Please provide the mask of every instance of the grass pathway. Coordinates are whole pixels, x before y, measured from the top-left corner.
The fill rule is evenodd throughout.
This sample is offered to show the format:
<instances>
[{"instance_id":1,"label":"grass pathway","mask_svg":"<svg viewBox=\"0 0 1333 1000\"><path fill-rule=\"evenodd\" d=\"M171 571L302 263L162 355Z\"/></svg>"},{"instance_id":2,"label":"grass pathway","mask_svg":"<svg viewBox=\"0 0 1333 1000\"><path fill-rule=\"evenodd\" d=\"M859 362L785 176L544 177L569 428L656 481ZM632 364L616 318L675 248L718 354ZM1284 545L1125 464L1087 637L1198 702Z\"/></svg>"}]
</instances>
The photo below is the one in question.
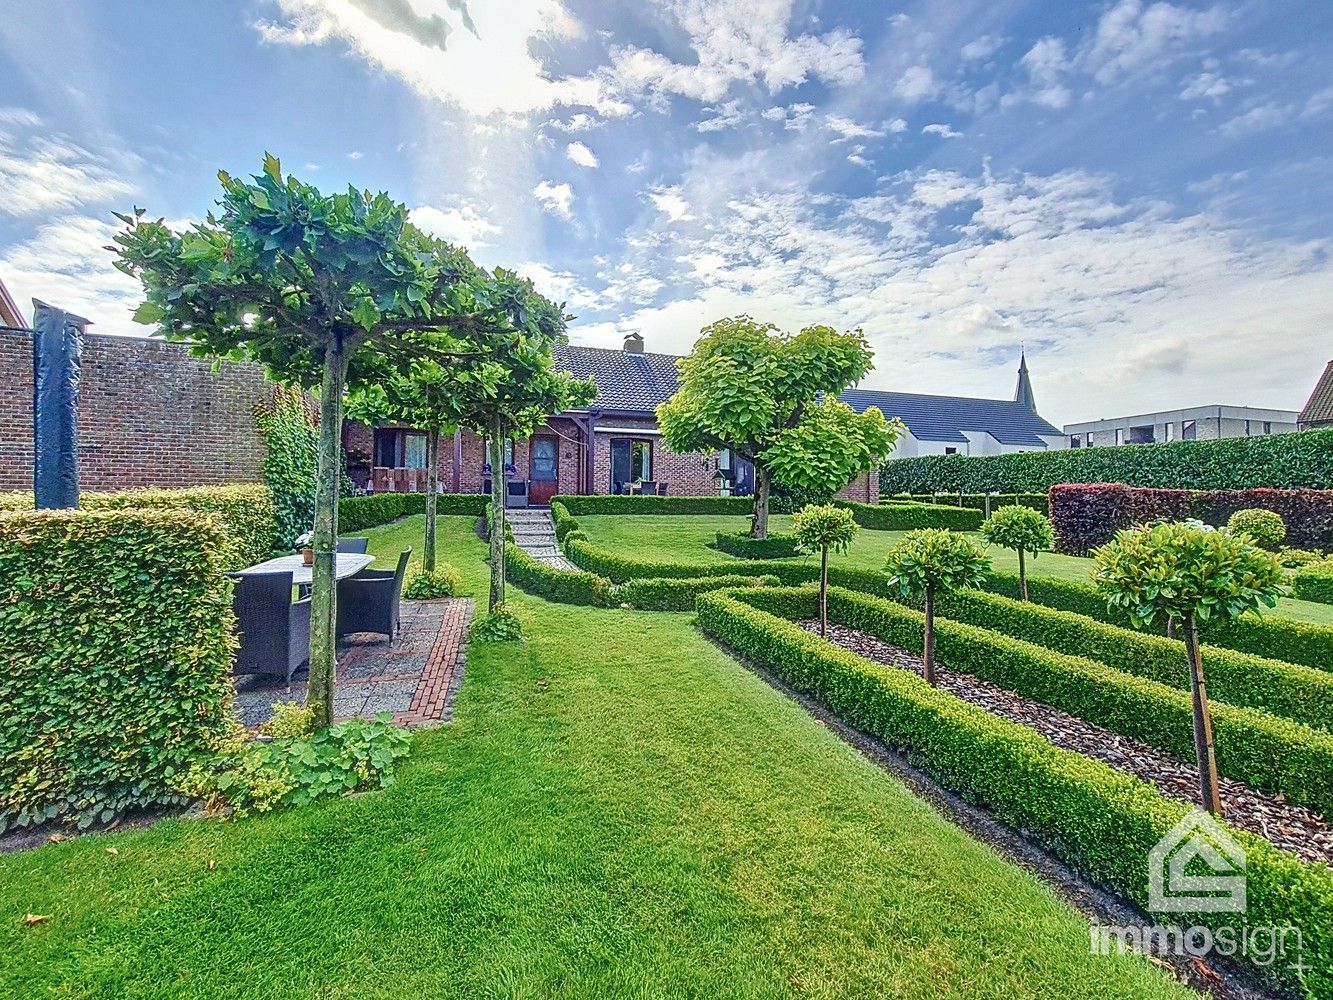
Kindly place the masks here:
<instances>
[{"instance_id":1,"label":"grass pathway","mask_svg":"<svg viewBox=\"0 0 1333 1000\"><path fill-rule=\"evenodd\" d=\"M1086 921L1033 879L960 831L696 633L687 615L571 608L520 596L515 601L533 637L525 646L473 647L453 724L418 735L398 783L387 791L238 823L163 822L149 830L82 839L0 859L0 996L127 997L865 997L1183 997L1189 995L1140 958L1090 956ZM482 594L487 567L466 518L443 523L443 557L459 566L473 594ZM406 542L419 549L420 517L371 533L376 556L387 563ZM24 913L50 914L47 924L23 927Z\"/></svg>"}]
</instances>

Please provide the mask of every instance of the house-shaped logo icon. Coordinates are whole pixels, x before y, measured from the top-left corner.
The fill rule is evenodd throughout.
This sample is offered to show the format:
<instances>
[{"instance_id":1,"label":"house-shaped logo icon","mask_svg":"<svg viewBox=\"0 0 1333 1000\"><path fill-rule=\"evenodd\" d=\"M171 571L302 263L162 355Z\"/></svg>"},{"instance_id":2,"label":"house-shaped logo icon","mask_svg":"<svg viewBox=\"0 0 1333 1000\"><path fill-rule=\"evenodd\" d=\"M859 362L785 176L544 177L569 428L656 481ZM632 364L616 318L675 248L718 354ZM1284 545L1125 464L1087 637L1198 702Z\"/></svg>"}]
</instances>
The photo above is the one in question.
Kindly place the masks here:
<instances>
[{"instance_id":1,"label":"house-shaped logo icon","mask_svg":"<svg viewBox=\"0 0 1333 1000\"><path fill-rule=\"evenodd\" d=\"M1245 851L1227 831L1208 813L1196 808L1180 820L1155 846L1149 854L1149 910L1159 912L1243 912L1246 907ZM1206 867L1210 874L1199 874L1200 869Z\"/></svg>"}]
</instances>

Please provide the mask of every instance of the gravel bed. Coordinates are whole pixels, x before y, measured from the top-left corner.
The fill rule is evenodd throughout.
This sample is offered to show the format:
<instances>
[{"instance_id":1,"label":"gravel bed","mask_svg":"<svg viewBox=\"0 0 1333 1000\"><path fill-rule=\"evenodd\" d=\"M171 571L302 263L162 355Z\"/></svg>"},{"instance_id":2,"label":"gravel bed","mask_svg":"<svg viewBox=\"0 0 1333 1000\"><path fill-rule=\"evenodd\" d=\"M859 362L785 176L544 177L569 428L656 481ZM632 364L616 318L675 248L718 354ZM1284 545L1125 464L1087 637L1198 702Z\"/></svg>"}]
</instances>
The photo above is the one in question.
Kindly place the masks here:
<instances>
[{"instance_id":1,"label":"gravel bed","mask_svg":"<svg viewBox=\"0 0 1333 1000\"><path fill-rule=\"evenodd\" d=\"M993 714L1032 728L1056 746L1083 754L1150 783L1165 797L1197 805L1198 770L1161 751L965 673L953 672L937 661L937 684L942 689ZM1224 777L1219 782L1226 820L1234 827L1263 837L1306 861L1321 861L1333 864L1333 826L1318 813ZM865 633L829 623L829 640L875 662L921 674L924 666L920 657ZM802 629L818 634L818 621L802 621Z\"/></svg>"}]
</instances>

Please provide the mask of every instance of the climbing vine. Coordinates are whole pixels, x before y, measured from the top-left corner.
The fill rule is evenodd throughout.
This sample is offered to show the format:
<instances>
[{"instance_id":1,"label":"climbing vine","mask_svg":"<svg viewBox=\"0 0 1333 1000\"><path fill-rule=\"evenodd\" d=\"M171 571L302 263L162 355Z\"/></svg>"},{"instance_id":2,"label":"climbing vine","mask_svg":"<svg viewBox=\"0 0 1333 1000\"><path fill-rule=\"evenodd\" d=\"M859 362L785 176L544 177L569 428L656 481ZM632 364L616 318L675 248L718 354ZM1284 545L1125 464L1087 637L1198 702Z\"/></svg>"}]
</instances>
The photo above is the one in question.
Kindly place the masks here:
<instances>
[{"instance_id":1,"label":"climbing vine","mask_svg":"<svg viewBox=\"0 0 1333 1000\"><path fill-rule=\"evenodd\" d=\"M256 424L264 442L266 451L263 467L265 483L272 493L277 513L277 536L274 542L278 548L290 548L298 536L310 531L313 523L318 444L318 417L312 402L300 388L275 386L271 401L258 404L255 409Z\"/></svg>"}]
</instances>

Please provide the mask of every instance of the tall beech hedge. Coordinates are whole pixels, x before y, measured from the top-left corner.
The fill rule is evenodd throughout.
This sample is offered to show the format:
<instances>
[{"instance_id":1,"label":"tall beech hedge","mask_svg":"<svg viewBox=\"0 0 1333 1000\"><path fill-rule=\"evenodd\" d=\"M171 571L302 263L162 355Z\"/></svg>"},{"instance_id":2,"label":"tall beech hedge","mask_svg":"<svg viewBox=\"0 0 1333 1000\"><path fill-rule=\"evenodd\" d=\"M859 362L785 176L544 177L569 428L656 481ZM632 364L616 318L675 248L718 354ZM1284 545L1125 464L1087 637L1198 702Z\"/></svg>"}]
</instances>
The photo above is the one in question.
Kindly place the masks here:
<instances>
[{"instance_id":1,"label":"tall beech hedge","mask_svg":"<svg viewBox=\"0 0 1333 1000\"><path fill-rule=\"evenodd\" d=\"M233 692L229 677L232 643L231 585L224 575L228 537L215 517L185 509L135 509L0 513L0 830L58 819L87 824L110 821L129 810L180 802L168 789L166 780L222 731L230 718Z\"/></svg>"},{"instance_id":2,"label":"tall beech hedge","mask_svg":"<svg viewBox=\"0 0 1333 1000\"><path fill-rule=\"evenodd\" d=\"M990 493L965 493L956 491L939 493L893 494L881 489L881 503L913 502L964 507L984 511L988 508L993 511L1006 506L1025 506L1048 514L1047 495L1045 491L1033 493L996 492Z\"/></svg>"},{"instance_id":3,"label":"tall beech hedge","mask_svg":"<svg viewBox=\"0 0 1333 1000\"><path fill-rule=\"evenodd\" d=\"M1247 509L1269 510L1281 516L1286 527L1288 544L1304 548L1333 548L1333 490L1295 490L1260 488L1256 489L1199 491L1134 487L1116 483L1082 483L1054 485L1049 492L1049 510L1056 531L1059 551L1080 555L1109 541L1118 530L1160 519L1196 518L1217 527L1225 526L1234 512Z\"/></svg>"},{"instance_id":4,"label":"tall beech hedge","mask_svg":"<svg viewBox=\"0 0 1333 1000\"><path fill-rule=\"evenodd\" d=\"M135 489L111 492L85 491L80 496L80 510L175 509L215 514L226 529L221 552L222 564L226 570L240 569L267 559L273 554L278 534L277 514L271 492L266 486L254 484L204 486L182 489ZM0 511L31 511L35 504L32 491L0 493Z\"/></svg>"},{"instance_id":5,"label":"tall beech hedge","mask_svg":"<svg viewBox=\"0 0 1333 1000\"><path fill-rule=\"evenodd\" d=\"M880 489L883 494L950 492L1043 492L1060 483L1107 482L1143 486L1201 490L1258 488L1333 489L1333 430L1313 430L1299 433L1206 441L1185 441L1153 445L1067 449L1006 454L992 457L934 456L890 460L880 470Z\"/></svg>"},{"instance_id":6,"label":"tall beech hedge","mask_svg":"<svg viewBox=\"0 0 1333 1000\"><path fill-rule=\"evenodd\" d=\"M1082 755L1056 747L1031 729L998 717L929 685L913 673L880 665L811 635L790 620L814 615L818 591L806 587L800 591L763 589L713 592L699 597L699 623L704 632L822 703L846 722L900 749L944 785L991 810L1003 823L1032 837L1099 886L1147 908L1147 860L1150 851L1188 811L1188 805L1165 798L1147 783ZM1247 852L1248 925L1302 928L1305 964L1311 968L1303 985L1281 964L1245 966L1250 978L1260 984L1318 996L1333 995L1333 872L1327 865L1306 863L1257 836L1229 830ZM1163 915L1169 922L1182 925L1233 926L1235 913L1174 913Z\"/></svg>"}]
</instances>

